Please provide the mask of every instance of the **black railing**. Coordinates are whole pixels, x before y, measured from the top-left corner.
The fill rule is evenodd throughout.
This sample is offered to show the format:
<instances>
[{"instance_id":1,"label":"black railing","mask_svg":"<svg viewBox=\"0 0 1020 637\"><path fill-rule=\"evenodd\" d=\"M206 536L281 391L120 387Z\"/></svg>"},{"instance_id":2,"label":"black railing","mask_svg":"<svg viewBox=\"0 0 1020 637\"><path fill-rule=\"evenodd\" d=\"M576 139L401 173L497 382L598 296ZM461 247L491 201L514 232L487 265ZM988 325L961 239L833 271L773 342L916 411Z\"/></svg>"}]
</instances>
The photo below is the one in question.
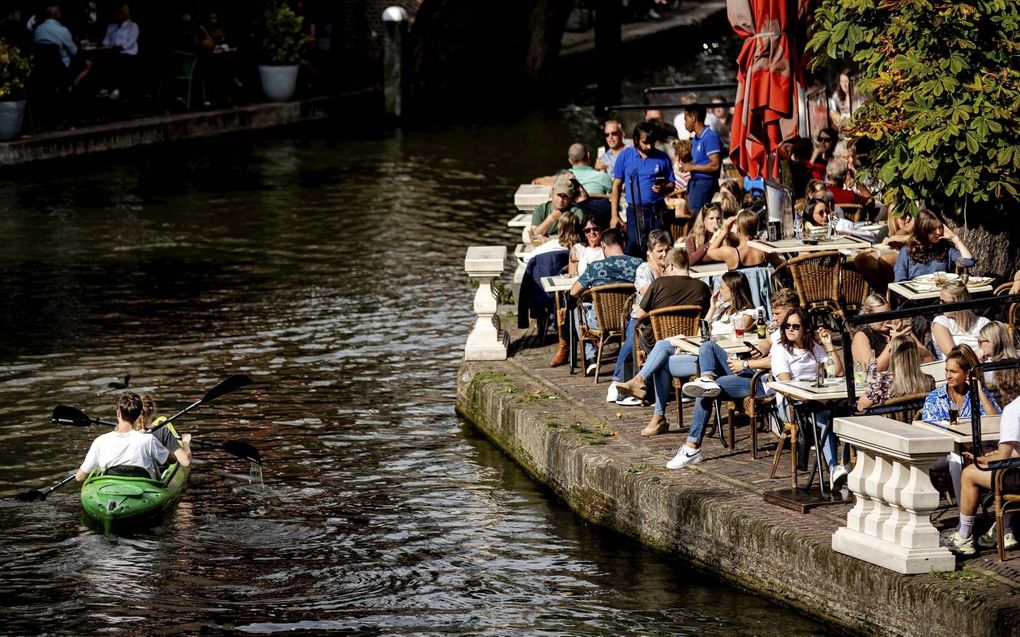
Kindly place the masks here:
<instances>
[{"instance_id":1,"label":"black railing","mask_svg":"<svg viewBox=\"0 0 1020 637\"><path fill-rule=\"evenodd\" d=\"M1020 359L1012 358L980 363L970 370L968 377L970 388L971 421L972 433L972 448L976 456L980 455L982 447L982 439L980 410L979 379L983 377L984 372L1020 368ZM1020 457L986 462L984 467L979 463L974 463L981 471L993 471L1020 467Z\"/></svg>"},{"instance_id":2,"label":"black railing","mask_svg":"<svg viewBox=\"0 0 1020 637\"><path fill-rule=\"evenodd\" d=\"M851 338L850 328L891 320L963 310L1000 306L1015 303L1020 303L1020 295L1005 295L1001 296L993 296L951 303L938 303L930 305L894 310L878 313L860 314L844 319L840 331L843 350L845 376L847 391L847 398L851 407L856 405L856 391L854 378L852 373L854 368L852 351L850 346Z\"/></svg>"}]
</instances>

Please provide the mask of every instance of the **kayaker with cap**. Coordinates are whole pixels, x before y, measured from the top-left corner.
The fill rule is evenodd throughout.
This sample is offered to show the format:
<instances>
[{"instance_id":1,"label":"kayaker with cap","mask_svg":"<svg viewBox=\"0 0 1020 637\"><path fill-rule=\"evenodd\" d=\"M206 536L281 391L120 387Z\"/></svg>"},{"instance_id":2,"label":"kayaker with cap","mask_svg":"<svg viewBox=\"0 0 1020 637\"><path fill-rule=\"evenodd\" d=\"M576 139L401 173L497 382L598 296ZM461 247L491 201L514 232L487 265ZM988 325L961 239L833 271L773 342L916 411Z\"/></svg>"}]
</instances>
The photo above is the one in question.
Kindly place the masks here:
<instances>
[{"instance_id":1,"label":"kayaker with cap","mask_svg":"<svg viewBox=\"0 0 1020 637\"><path fill-rule=\"evenodd\" d=\"M135 430L134 425L141 415L143 403L137 394L128 392L121 395L117 401L116 412L118 424L115 430L97 437L93 442L81 466L75 475L75 479L81 482L95 469L127 476L134 471L131 467L136 467L140 476L144 474L157 480L158 465L167 461L169 453L156 437Z\"/></svg>"},{"instance_id":2,"label":"kayaker with cap","mask_svg":"<svg viewBox=\"0 0 1020 637\"><path fill-rule=\"evenodd\" d=\"M183 466L190 466L192 455L190 447L191 434L179 435L174 428L172 423L158 428L153 431L148 430L153 426L157 426L167 418L159 417L153 420L156 410L156 404L150 394L144 394L140 397L142 405L142 412L135 424L133 429L155 436L168 451L170 455L168 462L173 459ZM161 463L162 467L168 463Z\"/></svg>"}]
</instances>

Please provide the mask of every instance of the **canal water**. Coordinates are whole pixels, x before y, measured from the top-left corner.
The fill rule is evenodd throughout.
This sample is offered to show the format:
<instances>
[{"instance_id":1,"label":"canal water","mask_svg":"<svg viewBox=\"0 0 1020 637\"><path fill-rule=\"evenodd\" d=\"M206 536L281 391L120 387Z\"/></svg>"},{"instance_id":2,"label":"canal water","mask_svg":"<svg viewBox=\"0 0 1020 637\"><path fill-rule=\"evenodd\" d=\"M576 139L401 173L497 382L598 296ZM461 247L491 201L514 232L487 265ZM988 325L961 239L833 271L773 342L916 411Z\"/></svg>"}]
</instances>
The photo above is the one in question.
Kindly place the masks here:
<instances>
[{"instance_id":1,"label":"canal water","mask_svg":"<svg viewBox=\"0 0 1020 637\"><path fill-rule=\"evenodd\" d=\"M129 388L153 393L164 415L182 408L229 374L246 373L258 382L182 417L179 428L207 441L248 440L263 453L262 482L252 480L247 463L217 451L199 449L188 492L175 509L150 528L107 537L86 526L73 483L37 503L0 502L0 592L3 634L118 632L144 634L320 632L355 634L634 635L804 635L825 633L825 627L579 520L454 415L455 374L472 320L473 291L462 268L468 244L513 244L515 236L505 227L516 186L537 172L556 170L574 136L598 131L583 115L555 113L497 125L366 136L341 124L328 144L319 130L249 141L241 137L51 164L9 175L0 185L0 496L54 483L77 467L100 428L59 428L48 420L54 404L69 404L109 418L119 390L108 387L130 374Z\"/></svg>"}]
</instances>

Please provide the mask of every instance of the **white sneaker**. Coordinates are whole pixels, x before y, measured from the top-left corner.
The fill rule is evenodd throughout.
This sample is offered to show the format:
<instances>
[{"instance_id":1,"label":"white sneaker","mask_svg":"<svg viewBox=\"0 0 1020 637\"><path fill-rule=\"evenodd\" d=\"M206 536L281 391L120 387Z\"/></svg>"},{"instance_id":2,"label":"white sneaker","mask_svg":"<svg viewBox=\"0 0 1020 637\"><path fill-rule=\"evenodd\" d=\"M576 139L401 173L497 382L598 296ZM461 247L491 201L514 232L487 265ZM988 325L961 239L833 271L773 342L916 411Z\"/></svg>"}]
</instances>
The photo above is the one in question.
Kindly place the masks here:
<instances>
[{"instance_id":1,"label":"white sneaker","mask_svg":"<svg viewBox=\"0 0 1020 637\"><path fill-rule=\"evenodd\" d=\"M992 548L996 547L996 523L992 522L991 527L977 538L977 545L986 548ZM1017 548L1017 540L1013 535L1013 531L1007 531L1003 536L1003 548Z\"/></svg>"},{"instance_id":2,"label":"white sneaker","mask_svg":"<svg viewBox=\"0 0 1020 637\"><path fill-rule=\"evenodd\" d=\"M606 398L606 402L609 403L617 402L619 398L619 394L617 389L617 385L616 381L612 381L610 385L607 392Z\"/></svg>"},{"instance_id":3,"label":"white sneaker","mask_svg":"<svg viewBox=\"0 0 1020 637\"><path fill-rule=\"evenodd\" d=\"M831 492L834 493L838 490L841 490L843 485L845 482L849 473L845 467L841 465L838 465L830 470L830 484Z\"/></svg>"},{"instance_id":4,"label":"white sneaker","mask_svg":"<svg viewBox=\"0 0 1020 637\"><path fill-rule=\"evenodd\" d=\"M621 397L615 401L617 405L630 407L633 406L643 406L643 401L637 397L631 396L627 396L625 397Z\"/></svg>"},{"instance_id":5,"label":"white sneaker","mask_svg":"<svg viewBox=\"0 0 1020 637\"><path fill-rule=\"evenodd\" d=\"M717 396L721 393L721 389L714 379L704 376L696 380L684 384L683 389L683 394L694 398L703 397L711 398Z\"/></svg>"},{"instance_id":6,"label":"white sneaker","mask_svg":"<svg viewBox=\"0 0 1020 637\"><path fill-rule=\"evenodd\" d=\"M972 555L976 554L976 549L974 545L974 540L973 536L963 539L955 528L951 533L942 537L942 541L943 545L955 554L968 555Z\"/></svg>"},{"instance_id":7,"label":"white sneaker","mask_svg":"<svg viewBox=\"0 0 1020 637\"><path fill-rule=\"evenodd\" d=\"M686 444L681 446L674 458L666 463L667 469L679 469L685 466L697 464L703 460L702 452L700 448L696 449L692 449Z\"/></svg>"}]
</instances>

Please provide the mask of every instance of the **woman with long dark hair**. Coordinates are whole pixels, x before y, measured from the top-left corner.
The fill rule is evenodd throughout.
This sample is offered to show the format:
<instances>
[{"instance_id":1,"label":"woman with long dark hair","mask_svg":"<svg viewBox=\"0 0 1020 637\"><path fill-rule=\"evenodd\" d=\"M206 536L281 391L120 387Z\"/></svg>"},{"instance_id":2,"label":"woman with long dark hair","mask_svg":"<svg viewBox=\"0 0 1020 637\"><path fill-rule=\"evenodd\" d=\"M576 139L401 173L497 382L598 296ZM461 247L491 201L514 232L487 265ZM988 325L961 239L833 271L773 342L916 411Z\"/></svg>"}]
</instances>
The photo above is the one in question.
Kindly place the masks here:
<instances>
[{"instance_id":1,"label":"woman with long dark hair","mask_svg":"<svg viewBox=\"0 0 1020 637\"><path fill-rule=\"evenodd\" d=\"M923 208L917 214L914 224L913 235L908 244L901 248L894 268L895 280L901 281L936 272L952 272L957 264L966 268L973 266L975 261L969 249L953 231L945 226L942 220L933 212Z\"/></svg>"}]
</instances>

